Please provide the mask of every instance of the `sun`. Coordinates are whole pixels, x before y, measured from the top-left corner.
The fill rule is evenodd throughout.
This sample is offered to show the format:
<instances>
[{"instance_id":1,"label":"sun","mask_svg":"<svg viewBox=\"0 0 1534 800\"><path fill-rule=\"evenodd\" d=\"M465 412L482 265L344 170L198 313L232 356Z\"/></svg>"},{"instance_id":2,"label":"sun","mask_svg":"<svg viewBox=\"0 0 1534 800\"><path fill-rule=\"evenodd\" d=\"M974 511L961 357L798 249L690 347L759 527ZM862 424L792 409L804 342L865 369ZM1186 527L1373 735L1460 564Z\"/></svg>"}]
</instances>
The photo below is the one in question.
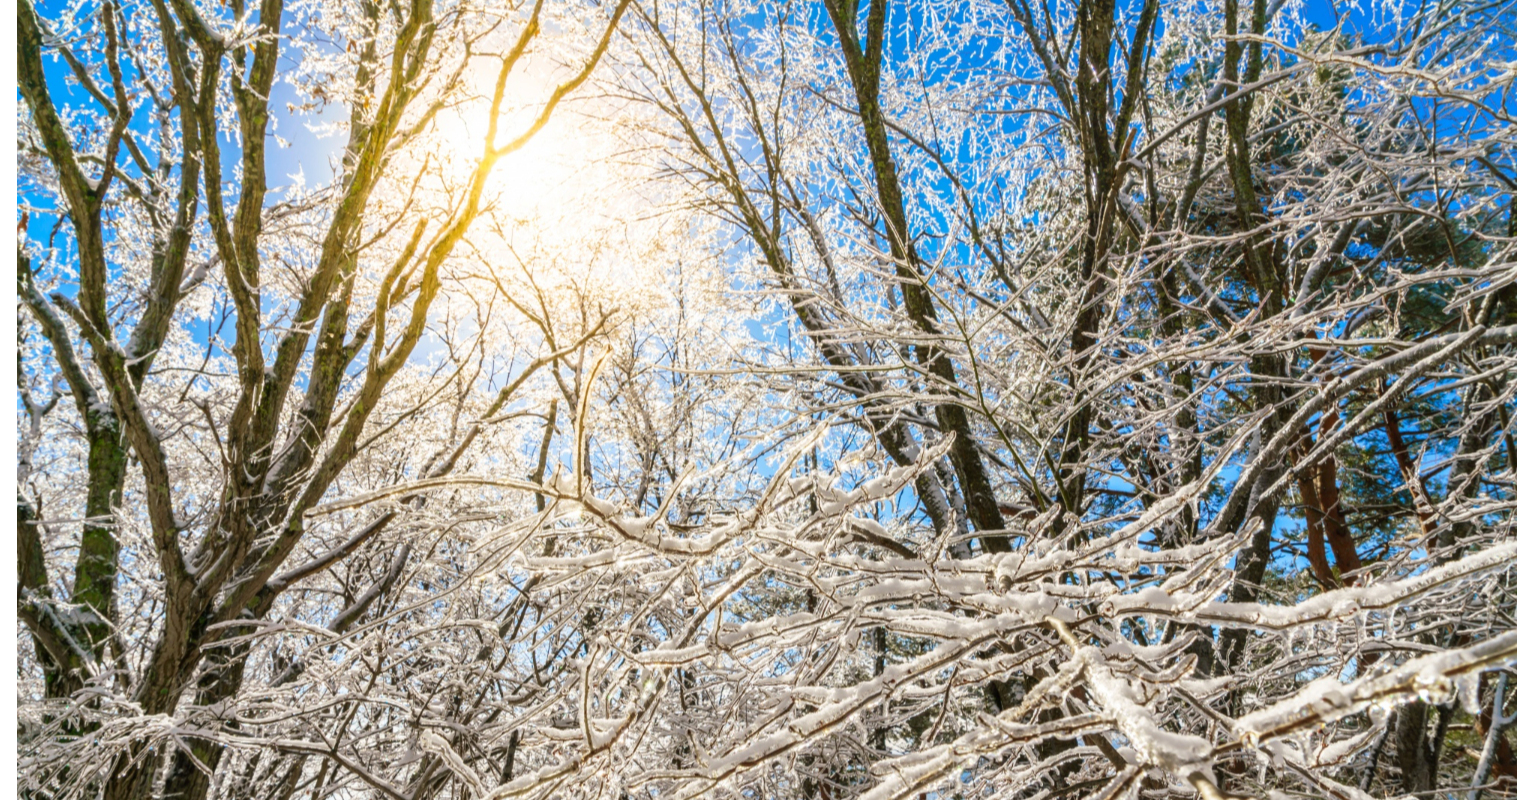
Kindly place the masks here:
<instances>
[{"instance_id":1,"label":"sun","mask_svg":"<svg viewBox=\"0 0 1534 800\"><path fill-rule=\"evenodd\" d=\"M490 173L481 200L481 217L467 234L476 258L491 266L506 288L526 278L543 287L576 287L589 298L603 296L608 304L647 302L646 270L660 238L675 238L660 229L662 221L646 188L645 171L626 149L617 115L593 100L566 100L559 105L545 126L518 149L500 158ZM484 153L484 136L489 124L489 101L481 98L443 111L428 145L454 175L469 176ZM525 133L537 118L553 89L552 79L516 74L507 86L507 112L499 118L497 141L503 144ZM472 76L485 80L483 96L496 75Z\"/></svg>"},{"instance_id":2,"label":"sun","mask_svg":"<svg viewBox=\"0 0 1534 800\"><path fill-rule=\"evenodd\" d=\"M588 191L600 171L604 136L573 103L567 102L557 109L546 125L518 149L499 158L488 178L482 201L484 208L517 220L557 211ZM472 170L483 154L484 137L490 121L489 100L481 97L441 113L433 146L459 170ZM525 71L514 74L508 82L504 110L498 121L498 145L520 136L532 126L550 95L549 82ZM468 78L493 82L495 74L473 75Z\"/></svg>"}]
</instances>

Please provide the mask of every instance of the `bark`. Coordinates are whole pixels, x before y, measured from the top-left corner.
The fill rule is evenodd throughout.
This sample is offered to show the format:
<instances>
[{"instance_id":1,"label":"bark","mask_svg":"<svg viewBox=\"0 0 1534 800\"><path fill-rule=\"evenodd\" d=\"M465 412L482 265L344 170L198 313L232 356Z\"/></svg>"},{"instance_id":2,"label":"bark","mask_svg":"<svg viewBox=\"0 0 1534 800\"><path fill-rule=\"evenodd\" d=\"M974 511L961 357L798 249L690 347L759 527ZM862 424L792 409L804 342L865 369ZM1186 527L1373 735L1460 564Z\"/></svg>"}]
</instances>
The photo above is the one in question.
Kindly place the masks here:
<instances>
[{"instance_id":1,"label":"bark","mask_svg":"<svg viewBox=\"0 0 1534 800\"><path fill-rule=\"evenodd\" d=\"M1307 531L1307 557L1312 573L1323 590L1330 590L1339 587L1326 554L1326 536L1325 523L1322 516L1322 507L1312 473L1296 475L1295 481L1301 495Z\"/></svg>"},{"instance_id":2,"label":"bark","mask_svg":"<svg viewBox=\"0 0 1534 800\"><path fill-rule=\"evenodd\" d=\"M1516 719L1503 716L1498 704L1504 701L1509 680L1508 673L1503 673L1497 680L1497 687L1492 691L1493 674L1485 673L1479 678L1479 695L1486 699L1476 717L1475 727L1477 734L1485 740L1482 764L1478 765L1477 776L1488 779L1475 781L1475 785L1486 783L1517 782L1517 757L1511 742L1504 732L1509 723Z\"/></svg>"},{"instance_id":3,"label":"bark","mask_svg":"<svg viewBox=\"0 0 1534 800\"><path fill-rule=\"evenodd\" d=\"M1423 537L1423 542L1431 542L1438 526L1434 518L1435 514L1431 500L1418 474L1401 430L1399 415L1391 408L1383 413L1384 425L1391 451L1403 481L1412 499L1414 508Z\"/></svg>"},{"instance_id":4,"label":"bark","mask_svg":"<svg viewBox=\"0 0 1534 800\"><path fill-rule=\"evenodd\" d=\"M203 800L207 795L212 775L218 771L225 749L218 739L216 730L205 737L186 736L188 747L174 751L166 778L164 796L176 800ZM235 696L244 683L251 646L243 642L232 647L220 648L206 658L203 674L198 682L194 704L202 708L213 708ZM411 546L407 543L401 547L384 575L339 614L328 627L334 633L343 633L365 614L374 603L392 590L403 570ZM272 682L279 686L289 682L298 676L302 666L296 662ZM269 594L252 611L251 618L260 619L266 615L276 594ZM238 723L218 718L202 722L204 726L227 724L237 730Z\"/></svg>"},{"instance_id":5,"label":"bark","mask_svg":"<svg viewBox=\"0 0 1534 800\"><path fill-rule=\"evenodd\" d=\"M1328 542L1331 546L1342 581L1345 585L1352 585L1357 578L1357 572L1362 566L1351 531L1344 518L1335 456L1329 454L1320 464L1316 475L1321 512ZM1324 436L1336 422L1336 413L1331 411L1323 420L1321 429Z\"/></svg>"},{"instance_id":6,"label":"bark","mask_svg":"<svg viewBox=\"0 0 1534 800\"><path fill-rule=\"evenodd\" d=\"M18 585L18 614L32 638L34 653L43 670L45 697L53 699L70 697L83 686L84 665L78 645L70 630L57 622L51 608L53 600L40 536L36 509L26 497L18 491L17 500Z\"/></svg>"},{"instance_id":7,"label":"bark","mask_svg":"<svg viewBox=\"0 0 1534 800\"><path fill-rule=\"evenodd\" d=\"M1249 95L1227 104L1224 109L1227 126L1227 164L1234 191L1237 230L1241 233L1245 279L1258 296L1258 319L1267 320L1281 312L1287 298L1270 243L1254 239L1261 222L1261 209L1252 162L1249 131L1253 97ZM1250 602L1256 599L1271 555L1271 532L1277 509L1277 498L1257 501L1278 476L1278 465L1247 462L1246 470L1259 472L1251 486L1245 518L1258 518L1250 545L1237 556L1237 580L1229 595L1232 602ZM1273 353L1254 356L1249 367L1259 383L1253 393L1259 407L1270 410L1262 425L1263 438L1269 445L1282 443L1285 425L1295 412L1285 415L1274 413L1287 398L1277 382L1287 374L1287 364ZM1223 67L1226 92L1238 85L1238 78L1250 85L1260 78L1263 60L1260 41L1245 43L1233 38L1226 44ZM1335 552L1340 540L1332 536L1340 519L1340 501L1335 495L1335 474L1322 469L1317 493L1326 530ZM1225 674L1237 669L1245 653L1249 633L1243 630L1222 634L1216 667ZM1238 0L1227 0L1224 9L1225 33L1232 38L1239 34ZM1254 0L1249 31L1259 34L1266 30L1266 0ZM1228 713L1237 717L1241 712L1233 695ZM1236 762L1226 775L1242 773L1245 764ZM1243 51L1247 48L1245 70L1237 76Z\"/></svg>"},{"instance_id":8,"label":"bark","mask_svg":"<svg viewBox=\"0 0 1534 800\"><path fill-rule=\"evenodd\" d=\"M1448 714L1439 706L1440 731L1427 724L1429 704L1415 699L1400 711L1395 732L1396 765L1401 774L1402 790L1429 799L1437 787L1437 773ZM1460 440L1449 482L1449 494L1463 493L1467 496L1478 490L1479 474L1478 459L1472 455L1486 448L1493 427L1500 420L1492 414L1483 412L1477 417L1474 408L1475 399L1492 394L1485 383L1478 383L1468 389L1464 416L1467 420L1468 429ZM1470 531L1472 523L1460 522L1435 528L1436 537L1428 539L1429 549L1438 561L1450 556L1458 541ZM1461 646L1464 636L1455 631L1447 639L1450 646Z\"/></svg>"},{"instance_id":9,"label":"bark","mask_svg":"<svg viewBox=\"0 0 1534 800\"><path fill-rule=\"evenodd\" d=\"M118 557L115 521L126 475L127 455L117 412L103 399L81 365L65 324L33 283L30 259L18 249L18 294L46 336L84 424L87 443L85 515L70 601L85 610L83 623L65 625L56 614L31 613L22 617L58 628L50 635L75 643L66 662L53 664L54 675L44 683L50 697L66 697L83 686L85 661L100 662L105 652L114 618ZM77 160L69 134L54 107L42 66L43 33L30 1L18 5L18 73L21 92L30 109L67 201L68 216L76 232L80 274L79 302L86 324L102 329L107 325L104 292L106 270L102 229L102 198L113 177L109 168L96 183L87 179ZM122 137L122 99L114 113L114 142ZM109 56L115 58L115 45L109 44Z\"/></svg>"},{"instance_id":10,"label":"bark","mask_svg":"<svg viewBox=\"0 0 1534 800\"><path fill-rule=\"evenodd\" d=\"M859 35L857 21L858 4L853 0L827 0L826 6L836 28L848 77L853 87L885 226L885 238L907 316L924 338L914 345L918 370L932 381L932 391L941 397L952 398L962 391L956 366L941 346L927 343L944 335L929 289L922 261L910 234L903 195L879 99L884 30L888 8L883 0L871 0L866 20L866 40ZM964 506L975 527L987 535L979 537L984 551L992 553L1009 552L1012 548L1009 537L995 534L1005 530L1006 525L985 467L981 448L964 407L952 400L939 400L934 409L940 430L954 438L950 456L965 501Z\"/></svg>"},{"instance_id":11,"label":"bark","mask_svg":"<svg viewBox=\"0 0 1534 800\"><path fill-rule=\"evenodd\" d=\"M1246 234L1242 239L1246 280L1256 292L1264 310L1262 318L1266 319L1277 313L1284 304L1286 283L1280 271L1281 264L1274 256L1272 241L1263 241L1252 235L1264 221L1252 159L1250 135L1251 117L1255 96L1247 95L1226 105L1224 113L1228 130L1227 143L1227 166L1233 186L1238 230ZM1242 84L1255 84L1260 77L1263 64L1261 41L1244 42L1233 38L1226 43L1222 73L1228 90ZM1267 0L1253 0L1249 32L1256 35L1264 34L1267 24ZM1226 36L1235 37L1240 34L1238 0L1226 0L1224 18ZM1244 50L1246 59L1244 70L1239 68Z\"/></svg>"},{"instance_id":12,"label":"bark","mask_svg":"<svg viewBox=\"0 0 1534 800\"><path fill-rule=\"evenodd\" d=\"M1396 718L1395 742L1396 762L1400 775L1402 791L1426 800L1434 794L1437 759L1432 746L1430 711L1434 708L1422 700L1413 700L1398 710Z\"/></svg>"},{"instance_id":13,"label":"bark","mask_svg":"<svg viewBox=\"0 0 1534 800\"><path fill-rule=\"evenodd\" d=\"M224 754L224 746L214 738L186 737L185 746L174 751L164 785L163 796L167 800L199 800L206 797L212 775L218 770ZM234 695L243 682L249 647L240 646L228 649L214 657L223 663L212 663L199 682L194 702L198 706L209 707ZM221 721L203 722L203 725L214 724Z\"/></svg>"}]
</instances>

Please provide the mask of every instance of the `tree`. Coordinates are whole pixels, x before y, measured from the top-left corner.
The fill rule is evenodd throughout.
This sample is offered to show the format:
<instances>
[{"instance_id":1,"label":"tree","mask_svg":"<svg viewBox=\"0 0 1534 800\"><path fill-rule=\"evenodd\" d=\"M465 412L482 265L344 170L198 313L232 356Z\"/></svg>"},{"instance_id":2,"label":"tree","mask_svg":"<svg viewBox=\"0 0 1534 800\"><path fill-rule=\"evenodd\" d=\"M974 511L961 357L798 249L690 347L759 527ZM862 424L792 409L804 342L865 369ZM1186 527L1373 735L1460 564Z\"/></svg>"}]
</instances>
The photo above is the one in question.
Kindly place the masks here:
<instances>
[{"instance_id":1,"label":"tree","mask_svg":"<svg viewBox=\"0 0 1534 800\"><path fill-rule=\"evenodd\" d=\"M1510 5L1398 4L1367 18L1299 4L1235 1L680 4L302 9L285 40L243 24L243 9L104 11L69 38L34 16L37 87L64 84L41 65L43 47L63 56L99 113L92 129L55 116L63 160L39 111L64 105L26 88L32 195L59 198L68 246L22 252L27 341L47 341L21 361L21 604L37 683L26 735L23 789L74 796L1249 797L1278 791L1331 797L1513 790L1516 690L1516 122ZM345 169L332 188L269 200L257 176L273 60L302 45L313 100L341 103L349 115ZM492 198L491 167L550 121L556 105L600 137L564 147L589 185L556 210ZM253 166L227 167L232 189L138 120L197 116L147 99L160 73L209 89L174 95L210 119L168 140L213 143L232 118ZM521 64L553 52L545 86L517 139L501 133ZM134 258L131 241L211 268L199 283ZM192 170L186 241L177 252L166 188ZM111 170L76 187L112 200L76 214L63 164ZM130 332L158 313L144 287L175 287L159 339ZM446 120L482 120L468 157L454 160ZM160 177L135 153L161 147L182 163ZM220 314L237 323L234 335L192 332ZM97 272L65 258L100 241ZM183 70L120 55L123 41ZM78 528L40 509L87 509ZM224 195L239 196L233 223L221 221Z\"/></svg>"},{"instance_id":2,"label":"tree","mask_svg":"<svg viewBox=\"0 0 1534 800\"><path fill-rule=\"evenodd\" d=\"M28 737L50 763L46 776L114 798L148 796L162 758L170 761L165 794L203 797L223 749L198 738L172 748L172 731L159 723L185 702L214 706L240 690L247 652L237 629L261 621L295 584L345 561L391 523L390 513L346 533L314 525L307 517L392 422L378 418L427 333L455 250L480 213L486 184L498 160L524 145L596 67L623 12L619 4L575 68L523 130L501 130L507 81L546 24L542 2L508 13L473 6L340 4L290 9L274 0L257 7L206 8L187 2L103 5L88 15L44 18L30 2L18 7L20 86L27 114L22 152L34 207L57 218L65 240L18 250L18 298L51 353L23 363L21 373L67 385L86 446L85 458L56 460L49 468L79 475L84 488L49 500L83 515L69 594L56 596L36 494L18 493L21 569L19 611L33 640L48 700ZM339 103L349 114L338 179L327 191L269 203L267 150L283 53L302 55L317 82L301 87L312 104ZM441 115L471 98L458 82L485 42L497 46L483 145L465 174L424 150ZM124 613L117 593L129 577L149 583L132 613ZM86 759L49 750L60 736L71 750L108 745ZM91 111L73 112L66 80L82 89ZM428 475L451 471L456 453L426 464ZM364 597L375 598L400 573L396 567ZM210 327L198 349L191 328L206 319ZM282 32L283 15L300 17L297 34ZM44 53L68 67L49 70Z\"/></svg>"},{"instance_id":3,"label":"tree","mask_svg":"<svg viewBox=\"0 0 1534 800\"><path fill-rule=\"evenodd\" d=\"M1501 10L1432 29L1442 43L1414 39L1431 9L1401 16L1361 48L1342 31L1310 31L1260 5L1227 5L1210 28L1196 5L1038 7L1026 4L894 8L876 3L768 10L734 5L643 17L657 43L632 91L674 118L675 173L704 191L713 210L748 236L769 268L763 284L783 294L820 360L800 367L851 399L824 402L877 434L889 459L907 466L909 440L890 419L956 434L952 451L915 485L940 541L948 508L975 512L969 485L941 477L963 472L965 434L936 412L955 389L980 427L984 465L1015 491L1004 503L1026 517L1060 507L1089 526L1180 498L1180 519L1153 534L1162 547L1245 536L1230 601L1275 597L1264 584L1288 535L1279 524L1283 489L1297 485L1310 529L1308 553L1320 589L1383 578L1426 534L1421 526L1376 544L1368 579L1347 516L1340 460L1355 440L1400 427L1393 406L1420 391L1442 410L1441 376L1479 371L1442 362L1447 330L1478 340L1474 319L1507 323L1493 294L1511 279L1445 268L1451 250L1493 272L1511 250L1502 122L1447 110L1467 95L1401 78L1397 59L1461 59L1464 84L1497 99L1504 85L1449 26L1502 31ZM1190 645L1200 673L1216 676L1261 669L1249 631L1225 625L1205 627ZM1421 216L1425 175L1444 174L1443 137L1454 137L1454 174L1433 206L1482 221L1481 233L1422 234L1422 228L1457 229ZM1415 327L1402 319L1430 284L1441 298L1477 292L1476 316ZM1390 486L1409 490L1414 517L1436 516L1402 445ZM1423 447L1485 451L1485 439L1454 427ZM1260 699L1231 692L1214 705L1232 718ZM1251 773L1237 757L1212 776L1224 784ZM1420 355L1360 335L1398 337L1408 329ZM1375 665L1377 652L1333 665L1341 674ZM1148 641L1172 641L1195 620L1177 620ZM1011 698L993 692L992 709L1007 710ZM1035 124L992 121L1020 113ZM1432 120L1406 109L1436 106ZM965 376L939 363L965 363ZM1049 532L1069 529L1063 513Z\"/></svg>"}]
</instances>

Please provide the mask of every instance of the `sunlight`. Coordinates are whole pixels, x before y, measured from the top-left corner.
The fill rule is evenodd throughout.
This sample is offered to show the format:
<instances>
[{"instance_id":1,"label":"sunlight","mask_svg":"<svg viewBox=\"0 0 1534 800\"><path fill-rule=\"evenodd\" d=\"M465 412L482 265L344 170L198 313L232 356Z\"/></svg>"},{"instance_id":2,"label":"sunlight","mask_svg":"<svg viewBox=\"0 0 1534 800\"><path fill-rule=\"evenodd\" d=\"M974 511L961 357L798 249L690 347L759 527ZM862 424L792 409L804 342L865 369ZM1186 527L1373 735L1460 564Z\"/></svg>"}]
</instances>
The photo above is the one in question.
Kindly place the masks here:
<instances>
[{"instance_id":1,"label":"sunlight","mask_svg":"<svg viewBox=\"0 0 1534 800\"><path fill-rule=\"evenodd\" d=\"M501 158L490 175L484 198L485 207L513 219L527 218L570 200L580 192L579 179L591 165L581 163L590 148L590 133L564 115L557 115L521 148ZM483 153L484 133L489 123L488 102L480 102L445 115L439 128L440 143L457 168L471 170ZM526 130L536 117L533 89L528 86L526 106L501 117L499 138L502 143Z\"/></svg>"},{"instance_id":2,"label":"sunlight","mask_svg":"<svg viewBox=\"0 0 1534 800\"><path fill-rule=\"evenodd\" d=\"M903 2L727 0L22 2L16 5L15 605L11 613L16 796L52 800L488 800L492 798L1042 798L1050 800L1508 800L1518 796L1519 474L1517 3L1148 0Z\"/></svg>"},{"instance_id":3,"label":"sunlight","mask_svg":"<svg viewBox=\"0 0 1534 800\"><path fill-rule=\"evenodd\" d=\"M654 286L642 276L656 264L676 259L656 256L674 243L678 233L652 212L656 198L647 193L635 163L622 155L624 144L610 130L609 119L600 108L568 102L521 148L501 158L490 175L482 202L485 215L468 236L474 247L502 278L518 284L527 277L544 289L556 287L602 302L636 308L652 300ZM482 155L489 114L488 92L495 73L487 68L469 71L465 79L479 81L481 99L444 112L438 120L434 154L449 164L451 174L466 176ZM562 70L527 69L513 76L507 86L506 112L499 121L498 142L504 144L525 132L534 122Z\"/></svg>"}]
</instances>

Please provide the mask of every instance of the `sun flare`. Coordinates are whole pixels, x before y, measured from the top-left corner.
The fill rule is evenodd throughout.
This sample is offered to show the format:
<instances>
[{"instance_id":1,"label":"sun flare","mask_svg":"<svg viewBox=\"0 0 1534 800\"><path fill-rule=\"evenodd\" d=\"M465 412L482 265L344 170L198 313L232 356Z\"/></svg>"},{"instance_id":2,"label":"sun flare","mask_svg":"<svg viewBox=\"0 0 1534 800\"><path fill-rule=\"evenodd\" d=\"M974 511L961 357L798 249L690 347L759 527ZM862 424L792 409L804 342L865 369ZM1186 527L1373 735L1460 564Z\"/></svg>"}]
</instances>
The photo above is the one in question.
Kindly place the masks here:
<instances>
[{"instance_id":1,"label":"sun flare","mask_svg":"<svg viewBox=\"0 0 1534 800\"><path fill-rule=\"evenodd\" d=\"M600 179L607 135L568 102L522 145L499 158L488 177L482 204L499 217L519 220L555 212L588 192ZM492 71L471 69L466 77L481 88L474 99L441 113L432 147L465 175L477 166L483 154L491 121L489 91L495 77ZM503 147L532 129L552 90L551 80L557 69L530 69L509 78L502 110L496 122L494 146Z\"/></svg>"},{"instance_id":2,"label":"sun flare","mask_svg":"<svg viewBox=\"0 0 1534 800\"><path fill-rule=\"evenodd\" d=\"M623 144L600 109L567 103L526 143L498 159L488 176L481 202L484 216L469 236L478 252L503 276L526 274L541 285L562 284L627 305L643 304L650 291L643 274L656 253L675 241L676 235L638 209L652 207L654 198L646 194L632 172L638 165L621 155ZM489 101L483 98L443 113L436 130L433 155L452 165L453 174L468 176L484 154L486 132L490 127ZM514 77L507 87L506 111L497 121L495 142L502 146L529 131L552 90L548 81L525 75Z\"/></svg>"},{"instance_id":3,"label":"sun flare","mask_svg":"<svg viewBox=\"0 0 1534 800\"><path fill-rule=\"evenodd\" d=\"M17 605L11 608L16 796L54 800L825 798L1505 800L1517 796L1519 501L1517 2L670 0L23 0L17 4L15 413Z\"/></svg>"}]
</instances>

